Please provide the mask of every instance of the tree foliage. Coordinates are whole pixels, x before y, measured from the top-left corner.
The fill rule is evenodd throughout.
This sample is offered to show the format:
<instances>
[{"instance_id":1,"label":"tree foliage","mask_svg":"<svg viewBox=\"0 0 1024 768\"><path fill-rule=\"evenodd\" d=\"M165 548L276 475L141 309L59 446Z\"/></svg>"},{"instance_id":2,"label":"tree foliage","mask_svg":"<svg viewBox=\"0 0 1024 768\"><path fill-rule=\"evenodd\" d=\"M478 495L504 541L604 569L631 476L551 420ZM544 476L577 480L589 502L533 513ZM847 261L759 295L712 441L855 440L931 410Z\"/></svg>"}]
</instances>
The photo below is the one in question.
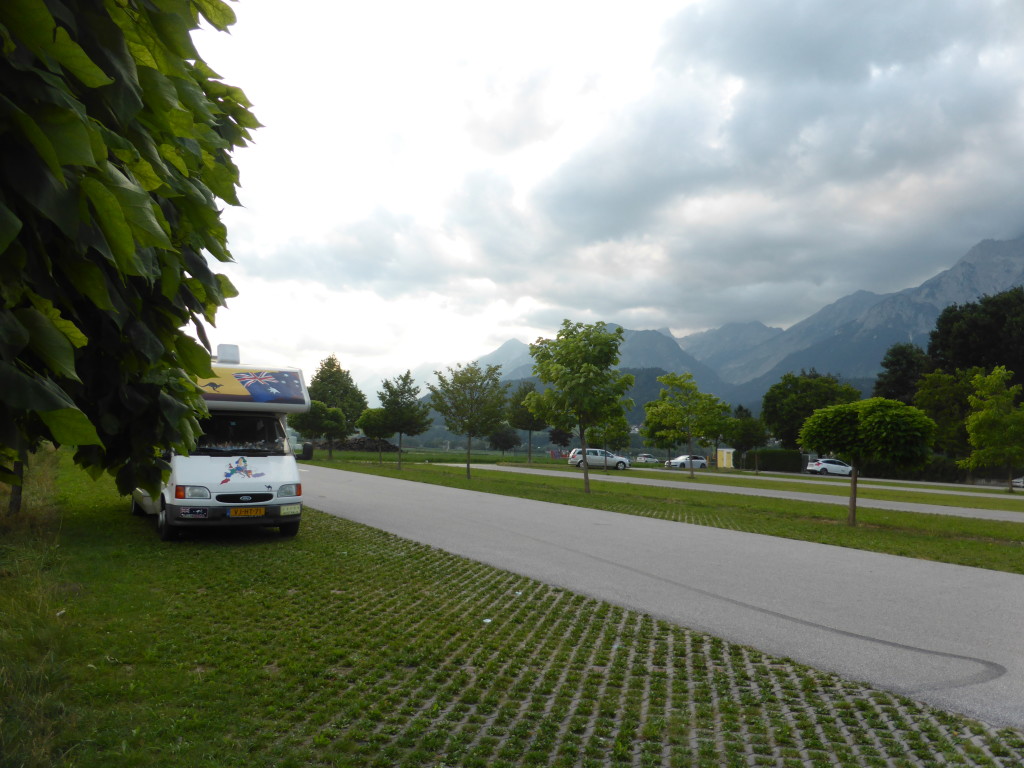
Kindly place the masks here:
<instances>
[{"instance_id":1,"label":"tree foliage","mask_svg":"<svg viewBox=\"0 0 1024 768\"><path fill-rule=\"evenodd\" d=\"M542 430L548 425L545 420L533 414L526 405L526 399L531 393L536 391L536 385L530 380L520 382L509 398L508 413L508 422L515 429L527 431L528 462L532 462L532 434L536 431Z\"/></svg>"},{"instance_id":2,"label":"tree foliage","mask_svg":"<svg viewBox=\"0 0 1024 768\"><path fill-rule=\"evenodd\" d=\"M473 438L489 434L504 421L508 385L501 382L499 365L488 365L483 370L476 361L467 365L457 365L455 369L447 368L448 376L436 370L437 384L428 384L431 405L442 417L448 430L457 435L465 435L467 439L466 456L466 477L471 478L471 451Z\"/></svg>"},{"instance_id":3,"label":"tree foliage","mask_svg":"<svg viewBox=\"0 0 1024 768\"><path fill-rule=\"evenodd\" d=\"M948 371L978 367L989 370L1001 365L1013 373L1012 384L1024 383L1024 286L993 295L985 296L976 302L949 306L940 313L929 339L928 352L936 366Z\"/></svg>"},{"instance_id":4,"label":"tree foliage","mask_svg":"<svg viewBox=\"0 0 1024 768\"><path fill-rule=\"evenodd\" d=\"M503 453L508 450L512 450L522 444L522 439L517 430L506 422L497 426L488 436L488 444L492 450L499 450Z\"/></svg>"},{"instance_id":5,"label":"tree foliage","mask_svg":"<svg viewBox=\"0 0 1024 768\"><path fill-rule=\"evenodd\" d=\"M543 391L530 393L526 398L527 407L531 412L551 425L576 432L586 456L587 430L610 420L633 406L625 396L634 382L634 377L616 370L623 333L621 326L611 330L603 323L587 324L575 323L565 319L555 339L540 338L529 348L534 361L533 371L541 383L549 385ZM589 470L584 460L584 491L590 493Z\"/></svg>"},{"instance_id":6,"label":"tree foliage","mask_svg":"<svg viewBox=\"0 0 1024 768\"><path fill-rule=\"evenodd\" d=\"M392 429L391 433L398 433L399 437L398 468L401 469L403 442L403 435L415 436L424 433L433 424L429 405L419 402L419 388L414 382L411 371L407 370L404 374L391 380L382 380L382 388L377 394L383 410L387 413Z\"/></svg>"},{"instance_id":7,"label":"tree foliage","mask_svg":"<svg viewBox=\"0 0 1024 768\"><path fill-rule=\"evenodd\" d=\"M700 391L691 374L669 373L657 379L663 386L658 399L645 404L646 418L642 433L658 447L670 447L683 444L688 445L688 453L693 454L693 445L695 441L705 444L716 442L724 426L729 410L728 406L713 395ZM690 463L691 478L694 473L692 461Z\"/></svg>"},{"instance_id":8,"label":"tree foliage","mask_svg":"<svg viewBox=\"0 0 1024 768\"><path fill-rule=\"evenodd\" d=\"M304 413L293 414L289 416L289 424L302 434L308 436L327 439L329 458L333 458L333 444L335 440L342 440L353 431L348 425L344 412L339 408L331 407L319 400L312 400L310 410Z\"/></svg>"},{"instance_id":9,"label":"tree foliage","mask_svg":"<svg viewBox=\"0 0 1024 768\"><path fill-rule=\"evenodd\" d=\"M752 449L767 446L768 438L767 429L761 419L754 417L750 410L740 404L735 408L733 416L726 428L725 437L731 446L743 455Z\"/></svg>"},{"instance_id":10,"label":"tree foliage","mask_svg":"<svg viewBox=\"0 0 1024 768\"><path fill-rule=\"evenodd\" d=\"M550 442L555 445L561 448L565 448L569 446L573 438L573 432L556 427L552 427L548 432Z\"/></svg>"},{"instance_id":11,"label":"tree foliage","mask_svg":"<svg viewBox=\"0 0 1024 768\"><path fill-rule=\"evenodd\" d=\"M612 419L590 428L587 435L588 445L598 446L611 451L621 451L627 449L630 443L630 428L624 412L615 415Z\"/></svg>"},{"instance_id":12,"label":"tree foliage","mask_svg":"<svg viewBox=\"0 0 1024 768\"><path fill-rule=\"evenodd\" d=\"M911 343L899 343L891 346L886 352L881 364L883 370L876 379L873 390L873 396L898 400L908 405L913 403L919 379L933 367L930 357L919 347Z\"/></svg>"},{"instance_id":13,"label":"tree foliage","mask_svg":"<svg viewBox=\"0 0 1024 768\"><path fill-rule=\"evenodd\" d=\"M800 444L818 453L837 455L854 466L851 476L848 524L856 526L856 508L858 469L865 461L882 460L896 467L922 466L928 459L935 429L935 423L918 408L887 398L872 398L856 402L837 404L817 410L805 420L799 435Z\"/></svg>"},{"instance_id":14,"label":"tree foliage","mask_svg":"<svg viewBox=\"0 0 1024 768\"><path fill-rule=\"evenodd\" d=\"M381 442L394 434L395 430L387 412L382 408L367 408L360 416L355 425L368 437L377 441L378 447L378 462L382 464L382 449Z\"/></svg>"},{"instance_id":15,"label":"tree foliage","mask_svg":"<svg viewBox=\"0 0 1024 768\"><path fill-rule=\"evenodd\" d=\"M924 374L918 382L913 404L925 412L937 424L934 449L952 458L962 458L971 451L966 426L967 418L971 410L969 398L974 392L973 377L984 373L984 369L976 368L960 369L947 373L940 369Z\"/></svg>"},{"instance_id":16,"label":"tree foliage","mask_svg":"<svg viewBox=\"0 0 1024 768\"><path fill-rule=\"evenodd\" d=\"M969 396L971 411L966 421L966 428L972 449L969 456L958 463L964 468L973 469L996 467L1007 469L1007 489L1013 493L1013 468L1024 466L1024 405L1018 404L1023 388L1021 384L1011 384L1014 375L1003 366L996 366L990 374L978 373L973 377L974 393Z\"/></svg>"},{"instance_id":17,"label":"tree foliage","mask_svg":"<svg viewBox=\"0 0 1024 768\"><path fill-rule=\"evenodd\" d=\"M0 438L0 479L10 480L14 458L42 440L78 446L74 460L95 474L109 470L123 493L139 485L155 490L165 467L156 448L192 449L200 430L197 417L206 411L193 379L211 374L205 325L235 292L227 278L212 271L206 257L230 261L218 201L237 205L238 172L230 151L246 144L257 123L241 90L225 84L200 58L189 37L201 16L222 32L234 21L233 11L220 0L88 3L51 0L14 0L0 4L0 136ZM190 325L200 342L185 332Z\"/></svg>"},{"instance_id":18,"label":"tree foliage","mask_svg":"<svg viewBox=\"0 0 1024 768\"><path fill-rule=\"evenodd\" d=\"M837 404L854 402L861 398L860 392L852 385L840 382L838 378L830 374L821 374L813 369L798 374L788 373L768 389L763 397L761 418L785 449L798 449L798 438L803 421L818 409Z\"/></svg>"},{"instance_id":19,"label":"tree foliage","mask_svg":"<svg viewBox=\"0 0 1024 768\"><path fill-rule=\"evenodd\" d=\"M331 407L340 409L345 414L347 434L355 432L355 423L367 407L367 399L354 382L349 371L342 369L336 356L332 354L321 362L308 387L311 400L318 400Z\"/></svg>"}]
</instances>

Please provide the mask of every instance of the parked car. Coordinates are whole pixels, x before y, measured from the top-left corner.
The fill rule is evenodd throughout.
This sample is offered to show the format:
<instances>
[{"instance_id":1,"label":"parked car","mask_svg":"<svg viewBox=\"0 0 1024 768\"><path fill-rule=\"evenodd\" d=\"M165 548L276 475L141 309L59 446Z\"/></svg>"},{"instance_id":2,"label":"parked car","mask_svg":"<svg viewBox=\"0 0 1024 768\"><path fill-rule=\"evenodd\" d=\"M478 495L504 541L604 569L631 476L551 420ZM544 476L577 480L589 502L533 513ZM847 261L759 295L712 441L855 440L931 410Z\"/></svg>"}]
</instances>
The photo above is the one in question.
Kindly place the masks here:
<instances>
[{"instance_id":1,"label":"parked car","mask_svg":"<svg viewBox=\"0 0 1024 768\"><path fill-rule=\"evenodd\" d=\"M639 464L642 463L660 463L654 456L650 454L645 453L643 454L639 454L633 462Z\"/></svg>"},{"instance_id":2,"label":"parked car","mask_svg":"<svg viewBox=\"0 0 1024 768\"><path fill-rule=\"evenodd\" d=\"M829 458L822 458L808 463L807 470L809 473L823 475L830 474L843 475L850 476L854 467L840 460Z\"/></svg>"},{"instance_id":3,"label":"parked car","mask_svg":"<svg viewBox=\"0 0 1024 768\"><path fill-rule=\"evenodd\" d=\"M708 465L705 457L694 455L681 455L664 463L665 468L685 468L706 469Z\"/></svg>"},{"instance_id":4,"label":"parked car","mask_svg":"<svg viewBox=\"0 0 1024 768\"><path fill-rule=\"evenodd\" d=\"M1024 476L1012 479L1012 487L1019 488L1024 488Z\"/></svg>"},{"instance_id":5,"label":"parked car","mask_svg":"<svg viewBox=\"0 0 1024 768\"><path fill-rule=\"evenodd\" d=\"M602 449L588 448L586 452L586 460L589 468L611 468L622 470L630 467L630 462L628 458L611 453ZM584 458L581 449L572 449L567 463L582 469Z\"/></svg>"}]
</instances>

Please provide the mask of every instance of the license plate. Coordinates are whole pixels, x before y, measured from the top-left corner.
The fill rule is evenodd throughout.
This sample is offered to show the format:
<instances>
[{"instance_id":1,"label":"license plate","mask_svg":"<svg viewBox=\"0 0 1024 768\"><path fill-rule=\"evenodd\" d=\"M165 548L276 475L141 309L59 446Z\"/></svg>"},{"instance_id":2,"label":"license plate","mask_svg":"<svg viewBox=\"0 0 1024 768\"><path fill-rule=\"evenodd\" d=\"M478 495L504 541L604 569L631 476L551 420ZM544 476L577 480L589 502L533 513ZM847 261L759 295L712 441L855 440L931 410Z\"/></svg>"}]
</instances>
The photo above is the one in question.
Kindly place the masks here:
<instances>
[{"instance_id":1,"label":"license plate","mask_svg":"<svg viewBox=\"0 0 1024 768\"><path fill-rule=\"evenodd\" d=\"M265 507L243 507L241 508L234 508L230 510L230 517L256 517L265 515Z\"/></svg>"}]
</instances>

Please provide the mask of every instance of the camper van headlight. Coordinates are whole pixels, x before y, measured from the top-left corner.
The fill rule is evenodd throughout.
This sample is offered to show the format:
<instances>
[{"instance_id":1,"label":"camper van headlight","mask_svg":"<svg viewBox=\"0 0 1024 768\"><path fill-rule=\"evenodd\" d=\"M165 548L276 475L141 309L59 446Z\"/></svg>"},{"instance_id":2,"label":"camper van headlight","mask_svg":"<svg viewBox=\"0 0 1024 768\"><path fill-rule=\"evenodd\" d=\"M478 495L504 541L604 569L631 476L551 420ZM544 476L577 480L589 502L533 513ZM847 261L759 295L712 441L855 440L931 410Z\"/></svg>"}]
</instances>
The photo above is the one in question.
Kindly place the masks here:
<instances>
[{"instance_id":1,"label":"camper van headlight","mask_svg":"<svg viewBox=\"0 0 1024 768\"><path fill-rule=\"evenodd\" d=\"M175 499L209 499L211 496L209 489L203 486L175 485Z\"/></svg>"},{"instance_id":2,"label":"camper van headlight","mask_svg":"<svg viewBox=\"0 0 1024 768\"><path fill-rule=\"evenodd\" d=\"M301 487L301 483L293 483L291 484L284 484L279 487L278 492L278 497L291 496L302 496Z\"/></svg>"}]
</instances>

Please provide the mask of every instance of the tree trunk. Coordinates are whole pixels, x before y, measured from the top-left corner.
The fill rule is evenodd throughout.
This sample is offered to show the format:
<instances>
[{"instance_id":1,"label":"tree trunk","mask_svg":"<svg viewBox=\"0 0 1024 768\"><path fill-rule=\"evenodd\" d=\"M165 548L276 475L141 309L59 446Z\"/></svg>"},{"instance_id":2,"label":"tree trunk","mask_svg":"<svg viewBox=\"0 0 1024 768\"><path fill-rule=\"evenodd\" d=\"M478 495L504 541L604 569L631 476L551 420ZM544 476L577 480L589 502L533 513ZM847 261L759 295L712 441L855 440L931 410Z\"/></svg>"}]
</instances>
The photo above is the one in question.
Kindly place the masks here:
<instances>
[{"instance_id":1,"label":"tree trunk","mask_svg":"<svg viewBox=\"0 0 1024 768\"><path fill-rule=\"evenodd\" d=\"M584 492L588 494L590 493L589 477L589 464L587 458L587 444L585 435L586 431L585 427L582 422L579 425L579 430L582 455L582 463L584 474Z\"/></svg>"},{"instance_id":2,"label":"tree trunk","mask_svg":"<svg viewBox=\"0 0 1024 768\"><path fill-rule=\"evenodd\" d=\"M471 459L471 449L472 435L468 435L467 438L466 465L466 475L467 479L471 479L471 471L470 467Z\"/></svg>"},{"instance_id":3,"label":"tree trunk","mask_svg":"<svg viewBox=\"0 0 1024 768\"><path fill-rule=\"evenodd\" d=\"M11 486L9 501L7 512L8 516L12 516L20 514L22 507L24 478L25 456L25 452L20 450L18 460L14 461L13 471L17 478L17 482Z\"/></svg>"},{"instance_id":4,"label":"tree trunk","mask_svg":"<svg viewBox=\"0 0 1024 768\"><path fill-rule=\"evenodd\" d=\"M848 519L847 521L849 526L856 526L857 498L857 490L858 470L855 465L851 473Z\"/></svg>"},{"instance_id":5,"label":"tree trunk","mask_svg":"<svg viewBox=\"0 0 1024 768\"><path fill-rule=\"evenodd\" d=\"M403 437L403 433L399 432L399 448L397 465L399 470L403 469L402 468L402 453Z\"/></svg>"},{"instance_id":6,"label":"tree trunk","mask_svg":"<svg viewBox=\"0 0 1024 768\"><path fill-rule=\"evenodd\" d=\"M528 463L532 463L532 430L528 430Z\"/></svg>"}]
</instances>

